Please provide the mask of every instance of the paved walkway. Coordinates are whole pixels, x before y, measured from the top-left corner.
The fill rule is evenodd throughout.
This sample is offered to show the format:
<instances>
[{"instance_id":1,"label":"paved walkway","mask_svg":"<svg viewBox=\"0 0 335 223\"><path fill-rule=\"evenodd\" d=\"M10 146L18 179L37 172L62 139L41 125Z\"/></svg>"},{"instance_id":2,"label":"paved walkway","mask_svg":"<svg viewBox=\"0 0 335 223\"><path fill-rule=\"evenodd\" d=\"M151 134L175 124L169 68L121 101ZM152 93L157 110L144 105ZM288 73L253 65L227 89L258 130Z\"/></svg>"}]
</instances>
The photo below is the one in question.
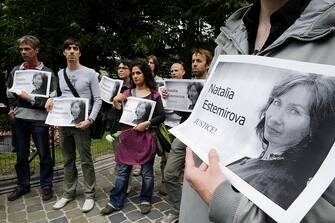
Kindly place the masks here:
<instances>
[{"instance_id":1,"label":"paved walkway","mask_svg":"<svg viewBox=\"0 0 335 223\"><path fill-rule=\"evenodd\" d=\"M39 191L37 187L31 189L31 192L16 200L11 202L7 200L8 194L0 195L0 223L20 222L39 223L49 222L54 223L80 223L93 222L100 223L109 222L116 223L120 222L125 223L139 222L141 223L154 222L158 219L169 213L169 208L166 201L166 197L162 196L158 193L158 187L160 180L159 158L156 158L155 167L155 188L151 212L146 215L142 215L139 210L139 206L138 198L141 186L141 177L133 177L132 186L132 190L126 200L124 208L121 211L115 212L107 216L100 215L100 210L105 207L108 201L108 192L112 189L115 177L114 172L114 163L111 158L111 166L97 172L96 173L97 184L96 189L96 201L94 209L85 214L81 212L80 208L84 202L84 198L82 186L82 177L79 177L79 184L77 188L77 196L75 200L70 202L64 209L58 210L53 210L52 207L55 202L62 195L62 182L54 183L54 195L52 199L46 202L42 201Z\"/></svg>"}]
</instances>

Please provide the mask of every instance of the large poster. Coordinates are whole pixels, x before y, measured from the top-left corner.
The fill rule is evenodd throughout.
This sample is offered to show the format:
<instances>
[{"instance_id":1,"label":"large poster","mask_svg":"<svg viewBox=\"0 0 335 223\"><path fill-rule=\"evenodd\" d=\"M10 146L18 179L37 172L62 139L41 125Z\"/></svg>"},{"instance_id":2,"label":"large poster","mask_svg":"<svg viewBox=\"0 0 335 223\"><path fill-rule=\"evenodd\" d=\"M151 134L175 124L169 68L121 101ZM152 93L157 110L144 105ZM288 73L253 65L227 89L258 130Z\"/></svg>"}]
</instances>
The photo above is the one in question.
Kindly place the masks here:
<instances>
[{"instance_id":1,"label":"large poster","mask_svg":"<svg viewBox=\"0 0 335 223\"><path fill-rule=\"evenodd\" d=\"M89 100L85 98L54 98L53 101L53 106L52 110L48 113L46 120L46 124L58 126L71 126L73 127L80 122L88 119L88 114Z\"/></svg>"},{"instance_id":2,"label":"large poster","mask_svg":"<svg viewBox=\"0 0 335 223\"><path fill-rule=\"evenodd\" d=\"M19 70L15 71L14 75L13 84L9 91L12 92L16 93L20 91L24 91L31 95L35 96L44 97L49 97L50 86L51 80L51 73L52 72L29 69L27 70Z\"/></svg>"},{"instance_id":3,"label":"large poster","mask_svg":"<svg viewBox=\"0 0 335 223\"><path fill-rule=\"evenodd\" d=\"M279 222L299 222L327 188L334 178L335 159L334 141L335 137L335 66L315 64L257 56L220 56L215 64L190 117L184 122L169 131L177 137L187 145L203 160L207 162L208 153L211 148L215 148L219 153L222 170L232 184L241 192L275 220Z\"/></svg>"},{"instance_id":4,"label":"large poster","mask_svg":"<svg viewBox=\"0 0 335 223\"><path fill-rule=\"evenodd\" d=\"M128 125L135 126L145 121L151 120L153 113L155 108L156 102L151 100L135 97L129 96L131 97L128 97L126 102L123 105L123 109L122 114L120 119L120 123L126 124Z\"/></svg>"},{"instance_id":5,"label":"large poster","mask_svg":"<svg viewBox=\"0 0 335 223\"><path fill-rule=\"evenodd\" d=\"M116 95L120 93L122 87L123 81L121 80L117 80L109 78L110 77L103 76L99 84L100 85L101 95L102 100L112 105L113 99Z\"/></svg>"}]
</instances>

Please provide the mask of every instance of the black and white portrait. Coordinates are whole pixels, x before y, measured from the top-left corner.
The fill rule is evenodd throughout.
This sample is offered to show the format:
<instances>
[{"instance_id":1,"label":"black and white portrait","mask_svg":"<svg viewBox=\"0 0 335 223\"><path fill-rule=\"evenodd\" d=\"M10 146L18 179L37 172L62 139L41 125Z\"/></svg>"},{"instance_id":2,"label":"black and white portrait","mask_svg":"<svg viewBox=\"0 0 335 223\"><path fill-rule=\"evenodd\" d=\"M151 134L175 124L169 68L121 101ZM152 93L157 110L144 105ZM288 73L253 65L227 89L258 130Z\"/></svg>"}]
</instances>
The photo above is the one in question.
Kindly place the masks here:
<instances>
[{"instance_id":1,"label":"black and white portrait","mask_svg":"<svg viewBox=\"0 0 335 223\"><path fill-rule=\"evenodd\" d=\"M189 100L189 104L188 109L193 110L194 107L200 94L203 87L203 84L199 82L193 82L189 84L188 83L187 90L187 96Z\"/></svg>"},{"instance_id":2,"label":"black and white portrait","mask_svg":"<svg viewBox=\"0 0 335 223\"><path fill-rule=\"evenodd\" d=\"M131 96L127 98L127 100L123 105L122 116L121 114L120 122L128 125L135 126L143 122L147 121L151 119L155 108L156 102L151 100L135 97Z\"/></svg>"},{"instance_id":3,"label":"black and white portrait","mask_svg":"<svg viewBox=\"0 0 335 223\"><path fill-rule=\"evenodd\" d=\"M40 94L45 95L47 90L48 77L43 73L36 73L33 75L32 84L34 88L31 92L31 94Z\"/></svg>"},{"instance_id":4,"label":"black and white portrait","mask_svg":"<svg viewBox=\"0 0 335 223\"><path fill-rule=\"evenodd\" d=\"M71 123L72 124L77 124L85 120L85 109L86 111L85 103L83 101L79 100L76 100L71 102L71 108L70 106L72 118Z\"/></svg>"}]
</instances>

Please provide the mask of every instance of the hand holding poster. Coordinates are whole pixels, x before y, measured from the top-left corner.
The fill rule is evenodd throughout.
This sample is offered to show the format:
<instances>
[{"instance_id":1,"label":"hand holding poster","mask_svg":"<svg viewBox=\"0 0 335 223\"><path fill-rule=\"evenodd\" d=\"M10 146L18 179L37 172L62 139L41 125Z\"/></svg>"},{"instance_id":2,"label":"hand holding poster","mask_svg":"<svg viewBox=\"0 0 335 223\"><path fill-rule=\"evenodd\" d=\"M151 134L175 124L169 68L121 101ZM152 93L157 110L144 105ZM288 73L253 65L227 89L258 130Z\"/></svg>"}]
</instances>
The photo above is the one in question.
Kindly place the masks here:
<instances>
[{"instance_id":1,"label":"hand holding poster","mask_svg":"<svg viewBox=\"0 0 335 223\"><path fill-rule=\"evenodd\" d=\"M120 123L123 123L128 125L135 126L145 121L151 120L154 110L156 103L156 102L151 100L139 98L137 97L128 97L123 107L123 111L120 119Z\"/></svg>"},{"instance_id":2,"label":"hand holding poster","mask_svg":"<svg viewBox=\"0 0 335 223\"><path fill-rule=\"evenodd\" d=\"M85 98L54 98L53 101L53 106L52 110L48 113L48 115L46 119L46 124L58 126L74 126L82 121L87 120L88 118L88 114L89 100Z\"/></svg>"},{"instance_id":3,"label":"hand holding poster","mask_svg":"<svg viewBox=\"0 0 335 223\"><path fill-rule=\"evenodd\" d=\"M167 90L169 94L168 98L165 99L166 106L165 107L166 109L178 111L191 112L193 109L195 105L203 87L205 82L205 80L182 80L170 79L166 79L165 81L165 85Z\"/></svg>"},{"instance_id":4,"label":"hand holding poster","mask_svg":"<svg viewBox=\"0 0 335 223\"><path fill-rule=\"evenodd\" d=\"M15 93L20 91L24 91L29 94L34 96L45 97L49 97L50 86L51 80L51 72L37 70L33 70L27 69L29 70L19 70L15 71L14 76L13 84L9 91Z\"/></svg>"},{"instance_id":5,"label":"hand holding poster","mask_svg":"<svg viewBox=\"0 0 335 223\"><path fill-rule=\"evenodd\" d=\"M207 162L209 149L215 148L220 155L221 167L224 174L235 187L275 220L279 222L299 222L327 188L334 178L335 172L330 170L334 169L335 158L334 139L335 127L334 123L335 117L335 66L306 63L265 57L251 56L220 56L214 66L195 107L188 120L169 131L190 147L202 159Z\"/></svg>"},{"instance_id":6,"label":"hand holding poster","mask_svg":"<svg viewBox=\"0 0 335 223\"><path fill-rule=\"evenodd\" d=\"M116 95L120 93L122 87L123 81L121 80L117 80L109 78L110 77L103 76L100 82L101 98L106 102L110 104L112 104L113 99Z\"/></svg>"}]
</instances>

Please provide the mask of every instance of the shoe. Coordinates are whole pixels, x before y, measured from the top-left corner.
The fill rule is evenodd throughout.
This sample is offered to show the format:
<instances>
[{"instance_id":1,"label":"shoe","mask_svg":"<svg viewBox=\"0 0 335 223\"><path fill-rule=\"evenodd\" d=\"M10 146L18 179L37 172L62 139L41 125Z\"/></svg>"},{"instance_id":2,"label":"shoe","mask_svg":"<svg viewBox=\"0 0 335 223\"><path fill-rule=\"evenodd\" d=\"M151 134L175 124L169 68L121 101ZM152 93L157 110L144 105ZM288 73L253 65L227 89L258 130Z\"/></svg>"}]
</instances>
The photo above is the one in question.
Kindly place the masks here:
<instances>
[{"instance_id":1,"label":"shoe","mask_svg":"<svg viewBox=\"0 0 335 223\"><path fill-rule=\"evenodd\" d=\"M159 187L159 192L161 195L166 196L167 194L166 187L165 183L161 183Z\"/></svg>"},{"instance_id":2,"label":"shoe","mask_svg":"<svg viewBox=\"0 0 335 223\"><path fill-rule=\"evenodd\" d=\"M90 198L86 199L81 209L81 211L85 213L88 212L93 209L95 203L94 199Z\"/></svg>"},{"instance_id":3,"label":"shoe","mask_svg":"<svg viewBox=\"0 0 335 223\"><path fill-rule=\"evenodd\" d=\"M135 176L139 176L141 173L141 166L139 165L134 165L134 170L133 168L132 175Z\"/></svg>"},{"instance_id":4,"label":"shoe","mask_svg":"<svg viewBox=\"0 0 335 223\"><path fill-rule=\"evenodd\" d=\"M42 188L42 200L45 201L50 200L52 198L53 194L53 192L51 188Z\"/></svg>"},{"instance_id":5,"label":"shoe","mask_svg":"<svg viewBox=\"0 0 335 223\"><path fill-rule=\"evenodd\" d=\"M23 195L29 192L30 190L31 189L25 190L19 187L17 187L8 197L8 201L13 201L17 199Z\"/></svg>"},{"instance_id":6,"label":"shoe","mask_svg":"<svg viewBox=\"0 0 335 223\"><path fill-rule=\"evenodd\" d=\"M117 211L117 209L113 208L111 205L107 204L105 208L103 208L100 212L101 215L106 215L110 214L115 211Z\"/></svg>"},{"instance_id":7,"label":"shoe","mask_svg":"<svg viewBox=\"0 0 335 223\"><path fill-rule=\"evenodd\" d=\"M156 223L177 223L179 220L179 216L178 216L174 214L170 213L166 216L165 216L159 221Z\"/></svg>"},{"instance_id":8,"label":"shoe","mask_svg":"<svg viewBox=\"0 0 335 223\"><path fill-rule=\"evenodd\" d=\"M146 214L150 212L151 208L151 204L149 203L141 203L140 206L140 210L142 214Z\"/></svg>"},{"instance_id":9,"label":"shoe","mask_svg":"<svg viewBox=\"0 0 335 223\"><path fill-rule=\"evenodd\" d=\"M53 210L54 208L55 210L60 209L66 206L69 202L73 200L74 199L62 198L56 202L53 206Z\"/></svg>"}]
</instances>

